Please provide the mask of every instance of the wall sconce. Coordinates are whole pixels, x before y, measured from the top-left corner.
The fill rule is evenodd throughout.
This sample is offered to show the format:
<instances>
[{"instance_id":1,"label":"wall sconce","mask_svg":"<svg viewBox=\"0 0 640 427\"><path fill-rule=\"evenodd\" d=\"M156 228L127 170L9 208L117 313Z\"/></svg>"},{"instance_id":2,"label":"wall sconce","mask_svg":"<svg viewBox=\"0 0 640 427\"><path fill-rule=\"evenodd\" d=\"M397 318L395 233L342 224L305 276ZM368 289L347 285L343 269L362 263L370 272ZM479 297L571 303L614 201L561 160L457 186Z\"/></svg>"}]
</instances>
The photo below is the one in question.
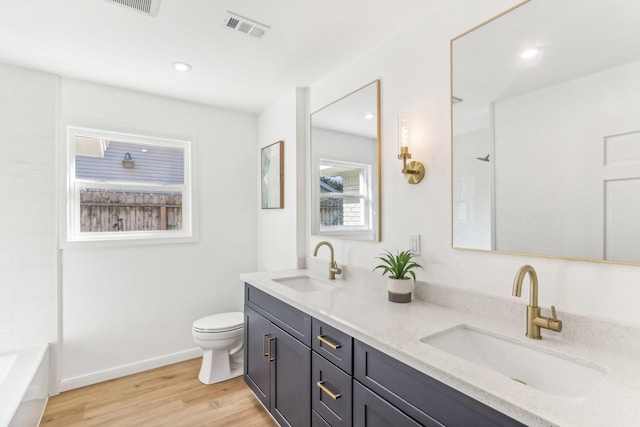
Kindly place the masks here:
<instances>
[{"instance_id":1,"label":"wall sconce","mask_svg":"<svg viewBox=\"0 0 640 427\"><path fill-rule=\"evenodd\" d=\"M128 153L125 153L122 163L123 168L134 168L135 163L134 162L132 159L131 154L127 152Z\"/></svg>"},{"instance_id":2,"label":"wall sconce","mask_svg":"<svg viewBox=\"0 0 640 427\"><path fill-rule=\"evenodd\" d=\"M399 130L398 141L398 159L402 159L403 163L402 173L409 184L417 184L425 177L425 169L423 163L416 161L411 161L407 164L407 159L411 159L411 153L409 152L410 132L410 123L408 113L399 113L398 130Z\"/></svg>"}]
</instances>

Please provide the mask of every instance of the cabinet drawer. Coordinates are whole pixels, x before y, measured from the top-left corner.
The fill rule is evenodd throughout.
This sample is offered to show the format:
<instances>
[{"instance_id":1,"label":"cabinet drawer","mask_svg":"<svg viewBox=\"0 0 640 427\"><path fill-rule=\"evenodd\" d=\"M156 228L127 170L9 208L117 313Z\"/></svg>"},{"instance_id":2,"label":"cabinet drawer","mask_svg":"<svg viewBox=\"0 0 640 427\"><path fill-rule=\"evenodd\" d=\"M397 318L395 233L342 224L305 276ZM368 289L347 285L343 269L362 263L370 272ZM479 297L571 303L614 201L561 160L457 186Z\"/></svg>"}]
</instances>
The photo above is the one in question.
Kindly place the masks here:
<instances>
[{"instance_id":1,"label":"cabinet drawer","mask_svg":"<svg viewBox=\"0 0 640 427\"><path fill-rule=\"evenodd\" d=\"M351 427L352 423L352 378L344 372L332 364L316 353L312 351L312 408L329 424L333 427Z\"/></svg>"},{"instance_id":2,"label":"cabinet drawer","mask_svg":"<svg viewBox=\"0 0 640 427\"><path fill-rule=\"evenodd\" d=\"M418 423L383 399L354 380L353 388L354 396L353 423L354 427L424 427ZM429 426L441 426L436 423Z\"/></svg>"},{"instance_id":3,"label":"cabinet drawer","mask_svg":"<svg viewBox=\"0 0 640 427\"><path fill-rule=\"evenodd\" d=\"M308 315L271 296L247 283L245 283L245 303L295 338L311 348L311 316Z\"/></svg>"},{"instance_id":4,"label":"cabinet drawer","mask_svg":"<svg viewBox=\"0 0 640 427\"><path fill-rule=\"evenodd\" d=\"M517 421L446 385L359 341L354 340L354 378L423 425L434 425L434 420L444 425L453 427L458 426L491 427L500 426L525 426Z\"/></svg>"},{"instance_id":5,"label":"cabinet drawer","mask_svg":"<svg viewBox=\"0 0 640 427\"><path fill-rule=\"evenodd\" d=\"M314 318L312 321L312 349L337 366L349 374L352 374L352 356L353 342L352 337L345 333Z\"/></svg>"},{"instance_id":6,"label":"cabinet drawer","mask_svg":"<svg viewBox=\"0 0 640 427\"><path fill-rule=\"evenodd\" d=\"M312 420L311 427L334 427L330 425L330 424L314 411L312 411Z\"/></svg>"}]
</instances>

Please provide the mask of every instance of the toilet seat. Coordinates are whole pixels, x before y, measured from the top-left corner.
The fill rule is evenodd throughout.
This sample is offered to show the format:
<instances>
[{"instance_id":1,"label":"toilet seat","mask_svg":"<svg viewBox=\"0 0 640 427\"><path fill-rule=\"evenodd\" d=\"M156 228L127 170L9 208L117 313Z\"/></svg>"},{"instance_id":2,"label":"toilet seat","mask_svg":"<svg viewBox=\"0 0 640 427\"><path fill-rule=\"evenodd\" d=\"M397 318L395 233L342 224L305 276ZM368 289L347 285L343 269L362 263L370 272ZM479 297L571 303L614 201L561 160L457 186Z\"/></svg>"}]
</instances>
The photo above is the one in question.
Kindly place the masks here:
<instances>
[{"instance_id":1,"label":"toilet seat","mask_svg":"<svg viewBox=\"0 0 640 427\"><path fill-rule=\"evenodd\" d=\"M200 333L215 333L236 331L242 329L244 325L244 314L241 312L230 312L228 313L223 313L211 315L197 320L193 323L193 331Z\"/></svg>"}]
</instances>

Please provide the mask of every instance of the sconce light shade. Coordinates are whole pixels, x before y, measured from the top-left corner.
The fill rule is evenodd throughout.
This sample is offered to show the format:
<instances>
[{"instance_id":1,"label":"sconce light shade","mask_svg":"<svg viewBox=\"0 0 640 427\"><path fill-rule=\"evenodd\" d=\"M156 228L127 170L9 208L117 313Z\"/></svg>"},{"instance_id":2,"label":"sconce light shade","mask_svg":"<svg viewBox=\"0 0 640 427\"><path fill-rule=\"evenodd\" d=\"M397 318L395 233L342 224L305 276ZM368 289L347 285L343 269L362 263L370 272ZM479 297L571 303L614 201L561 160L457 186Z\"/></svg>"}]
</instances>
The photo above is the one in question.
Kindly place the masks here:
<instances>
[{"instance_id":1,"label":"sconce light shade","mask_svg":"<svg viewBox=\"0 0 640 427\"><path fill-rule=\"evenodd\" d=\"M135 163L134 162L129 152L125 153L122 163L123 168L134 168Z\"/></svg>"},{"instance_id":2,"label":"sconce light shade","mask_svg":"<svg viewBox=\"0 0 640 427\"><path fill-rule=\"evenodd\" d=\"M424 166L421 162L415 161L411 161L407 163L407 159L411 159L410 147L410 121L409 114L405 112L401 112L398 116L398 159L403 161L402 173L409 184L417 184L424 178L425 172Z\"/></svg>"}]
</instances>

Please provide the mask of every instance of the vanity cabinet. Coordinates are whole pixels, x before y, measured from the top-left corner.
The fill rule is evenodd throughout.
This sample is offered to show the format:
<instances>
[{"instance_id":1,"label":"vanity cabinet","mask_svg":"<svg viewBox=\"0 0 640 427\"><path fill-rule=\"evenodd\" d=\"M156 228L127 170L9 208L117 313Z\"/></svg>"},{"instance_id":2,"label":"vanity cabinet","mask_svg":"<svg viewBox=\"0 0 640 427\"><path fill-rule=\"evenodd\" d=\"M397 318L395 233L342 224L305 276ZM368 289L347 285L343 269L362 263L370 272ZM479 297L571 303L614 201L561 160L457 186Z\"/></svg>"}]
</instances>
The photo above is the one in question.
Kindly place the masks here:
<instances>
[{"instance_id":1,"label":"vanity cabinet","mask_svg":"<svg viewBox=\"0 0 640 427\"><path fill-rule=\"evenodd\" d=\"M251 286L246 284L244 313L245 317L245 372L244 377L246 382L273 417L282 426L303 427L311 425L311 390L309 384L311 373L311 317Z\"/></svg>"},{"instance_id":2,"label":"vanity cabinet","mask_svg":"<svg viewBox=\"0 0 640 427\"><path fill-rule=\"evenodd\" d=\"M466 427L525 426L517 421L446 385L337 329L320 321L250 285L245 284L245 381L281 427L439 427Z\"/></svg>"},{"instance_id":3,"label":"vanity cabinet","mask_svg":"<svg viewBox=\"0 0 640 427\"><path fill-rule=\"evenodd\" d=\"M355 340L354 345L354 427L393 426L460 426L489 427L502 426L525 427L521 423L432 378L370 346ZM400 410L401 415L390 409Z\"/></svg>"}]
</instances>

